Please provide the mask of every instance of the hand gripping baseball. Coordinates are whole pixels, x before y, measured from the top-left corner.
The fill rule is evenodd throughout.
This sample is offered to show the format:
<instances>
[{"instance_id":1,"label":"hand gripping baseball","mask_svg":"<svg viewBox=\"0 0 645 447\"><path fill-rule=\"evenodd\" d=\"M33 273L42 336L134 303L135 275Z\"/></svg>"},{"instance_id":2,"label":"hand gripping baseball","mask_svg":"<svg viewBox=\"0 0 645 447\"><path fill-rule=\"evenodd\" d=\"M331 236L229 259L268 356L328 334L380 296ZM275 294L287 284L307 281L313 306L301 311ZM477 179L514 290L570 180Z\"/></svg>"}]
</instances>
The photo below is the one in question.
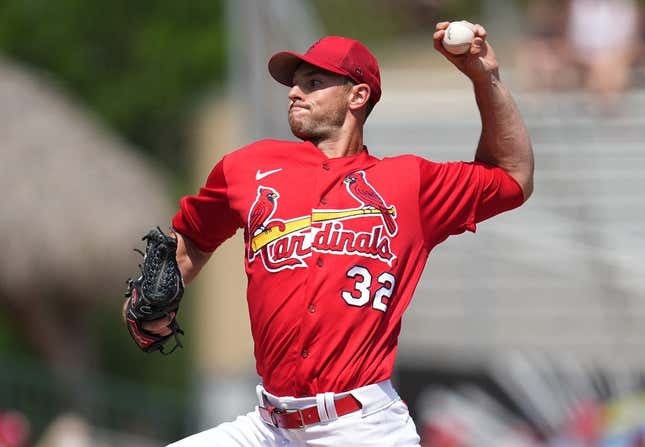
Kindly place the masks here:
<instances>
[{"instance_id":1,"label":"hand gripping baseball","mask_svg":"<svg viewBox=\"0 0 645 447\"><path fill-rule=\"evenodd\" d=\"M481 25L464 22L467 26L471 28L475 36L471 43L469 51L463 54L455 55L447 51L442 42L445 34L450 22L441 22L436 25L436 30L433 36L434 44L434 48L438 51L475 83L489 80L492 75L499 80L499 66L493 49L487 41L487 32Z\"/></svg>"},{"instance_id":2,"label":"hand gripping baseball","mask_svg":"<svg viewBox=\"0 0 645 447\"><path fill-rule=\"evenodd\" d=\"M137 345L146 352L153 352L158 350L163 354L170 354L178 347L183 347L178 335L183 333L175 319L184 289L183 279L176 260L177 238L164 234L158 226L142 238L146 243L146 253L134 249L143 255L143 263L139 265L142 274L138 279L128 279L128 289L125 294L127 298L125 312L126 324L130 334ZM160 320L169 321L167 335L151 332L145 328L152 322ZM164 345L172 336L175 340L175 346L168 352L164 352Z\"/></svg>"}]
</instances>

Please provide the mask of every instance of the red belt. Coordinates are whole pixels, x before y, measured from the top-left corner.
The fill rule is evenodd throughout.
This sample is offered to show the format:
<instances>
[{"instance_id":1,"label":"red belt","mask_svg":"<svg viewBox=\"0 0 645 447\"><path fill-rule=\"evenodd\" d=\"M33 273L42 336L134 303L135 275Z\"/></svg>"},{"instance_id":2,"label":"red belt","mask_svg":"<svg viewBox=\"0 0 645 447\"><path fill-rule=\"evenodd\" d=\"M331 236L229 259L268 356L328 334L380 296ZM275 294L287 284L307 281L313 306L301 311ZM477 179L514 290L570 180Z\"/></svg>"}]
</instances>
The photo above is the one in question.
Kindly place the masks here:
<instances>
[{"instance_id":1,"label":"red belt","mask_svg":"<svg viewBox=\"0 0 645 447\"><path fill-rule=\"evenodd\" d=\"M280 409L269 405L265 401L266 407L259 406L259 411L260 415L265 422L275 427L289 429L302 428L309 425L321 422L321 418L317 406L308 407L300 410L284 409ZM339 417L361 409L363 405L351 394L334 401L337 415Z\"/></svg>"}]
</instances>

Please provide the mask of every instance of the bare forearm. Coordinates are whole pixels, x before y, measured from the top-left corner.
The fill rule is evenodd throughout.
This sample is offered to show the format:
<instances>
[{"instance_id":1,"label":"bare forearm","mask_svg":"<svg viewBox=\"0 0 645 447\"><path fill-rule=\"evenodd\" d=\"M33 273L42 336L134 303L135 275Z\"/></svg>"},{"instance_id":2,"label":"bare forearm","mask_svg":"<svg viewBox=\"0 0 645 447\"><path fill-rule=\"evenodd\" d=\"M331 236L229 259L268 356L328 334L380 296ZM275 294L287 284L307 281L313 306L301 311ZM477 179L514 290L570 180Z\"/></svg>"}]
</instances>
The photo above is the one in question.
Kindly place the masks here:
<instances>
[{"instance_id":1,"label":"bare forearm","mask_svg":"<svg viewBox=\"0 0 645 447\"><path fill-rule=\"evenodd\" d=\"M534 166L532 146L525 124L522 119L519 111L508 89L499 79L499 74L491 73L488 80L475 83L475 94L482 121L482 131L478 147L474 159L497 166L507 171L522 187L525 199L531 195L533 188L533 174Z\"/></svg>"},{"instance_id":2,"label":"bare forearm","mask_svg":"<svg viewBox=\"0 0 645 447\"><path fill-rule=\"evenodd\" d=\"M212 253L204 252L198 249L194 243L189 239L184 237L178 233L174 233L177 237L178 241L176 259L185 284L189 284L198 274L210 258Z\"/></svg>"}]
</instances>

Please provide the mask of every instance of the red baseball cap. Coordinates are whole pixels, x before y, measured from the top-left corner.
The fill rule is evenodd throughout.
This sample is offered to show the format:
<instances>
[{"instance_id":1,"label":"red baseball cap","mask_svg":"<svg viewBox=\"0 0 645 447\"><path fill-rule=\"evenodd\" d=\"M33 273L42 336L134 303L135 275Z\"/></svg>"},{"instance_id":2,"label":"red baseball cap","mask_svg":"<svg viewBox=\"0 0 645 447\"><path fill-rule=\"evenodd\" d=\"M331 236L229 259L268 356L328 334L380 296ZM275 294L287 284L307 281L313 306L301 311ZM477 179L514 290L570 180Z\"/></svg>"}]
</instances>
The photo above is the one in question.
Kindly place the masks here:
<instances>
[{"instance_id":1,"label":"red baseball cap","mask_svg":"<svg viewBox=\"0 0 645 447\"><path fill-rule=\"evenodd\" d=\"M288 51L278 52L271 57L268 63L269 72L274 79L287 86L293 86L293 76L298 67L303 61L327 71L348 77L355 82L369 84L371 91L370 99L373 104L377 103L381 95L381 85L380 74L377 60L367 47L357 40L336 36L327 36L312 45L303 55Z\"/></svg>"}]
</instances>

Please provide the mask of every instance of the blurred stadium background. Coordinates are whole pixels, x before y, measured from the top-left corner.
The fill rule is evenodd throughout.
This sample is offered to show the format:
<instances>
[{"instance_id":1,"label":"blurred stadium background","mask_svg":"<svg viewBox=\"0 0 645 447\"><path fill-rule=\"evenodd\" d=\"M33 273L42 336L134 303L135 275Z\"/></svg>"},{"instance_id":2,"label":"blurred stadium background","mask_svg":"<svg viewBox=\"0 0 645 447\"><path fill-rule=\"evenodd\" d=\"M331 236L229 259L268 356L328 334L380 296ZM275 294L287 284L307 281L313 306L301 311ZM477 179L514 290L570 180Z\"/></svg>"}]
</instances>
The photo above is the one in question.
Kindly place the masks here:
<instances>
[{"instance_id":1,"label":"blurred stadium background","mask_svg":"<svg viewBox=\"0 0 645 447\"><path fill-rule=\"evenodd\" d=\"M190 2L65 0L55 2L0 0L0 240L0 447L158 446L251 410L256 380L244 298L241 237L225 243L187 295L182 312L186 348L167 358L139 353L119 320L125 278L135 274L138 258L132 249L151 225L167 225L180 196L194 192L216 160L225 153L256 138L290 138L285 117L286 89L269 80L265 62L274 51L286 48L303 51L323 34L337 34L362 39L381 60L384 96L367 123L366 140L373 154L381 156L413 152L436 160L471 159L479 135L480 123L469 82L431 49L434 22L461 18L484 24L531 133L536 154L535 196L521 209L480 225L477 234L449 239L434 252L404 322L395 381L413 413L425 447L552 446L645 446L645 271L645 99L644 2L625 0L397 0L194 0Z\"/></svg>"}]
</instances>

